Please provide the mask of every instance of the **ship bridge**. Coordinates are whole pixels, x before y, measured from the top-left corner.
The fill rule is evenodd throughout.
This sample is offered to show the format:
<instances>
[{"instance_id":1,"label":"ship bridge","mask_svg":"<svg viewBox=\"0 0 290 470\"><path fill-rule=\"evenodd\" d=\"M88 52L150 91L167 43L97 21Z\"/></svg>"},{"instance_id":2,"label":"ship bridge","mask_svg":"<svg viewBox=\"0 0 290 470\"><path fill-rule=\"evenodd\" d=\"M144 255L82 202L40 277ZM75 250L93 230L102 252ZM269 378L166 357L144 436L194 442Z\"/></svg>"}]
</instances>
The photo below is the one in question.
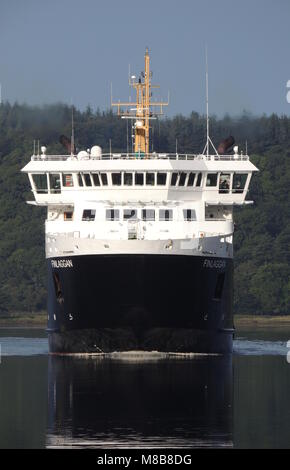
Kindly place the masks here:
<instances>
[{"instance_id":1,"label":"ship bridge","mask_svg":"<svg viewBox=\"0 0 290 470\"><path fill-rule=\"evenodd\" d=\"M230 155L176 154L151 154L146 158L140 158L133 154L100 154L98 158L91 156L89 152L80 151L78 155L68 156L47 155L46 150L39 156L32 156L30 162L21 170L28 174L30 181L36 205L63 204L73 204L77 201L84 200L108 200L122 203L128 201L159 202L167 200L201 201L205 203L234 205L246 203L246 197L252 173L257 170L246 155L236 153Z\"/></svg>"}]
</instances>

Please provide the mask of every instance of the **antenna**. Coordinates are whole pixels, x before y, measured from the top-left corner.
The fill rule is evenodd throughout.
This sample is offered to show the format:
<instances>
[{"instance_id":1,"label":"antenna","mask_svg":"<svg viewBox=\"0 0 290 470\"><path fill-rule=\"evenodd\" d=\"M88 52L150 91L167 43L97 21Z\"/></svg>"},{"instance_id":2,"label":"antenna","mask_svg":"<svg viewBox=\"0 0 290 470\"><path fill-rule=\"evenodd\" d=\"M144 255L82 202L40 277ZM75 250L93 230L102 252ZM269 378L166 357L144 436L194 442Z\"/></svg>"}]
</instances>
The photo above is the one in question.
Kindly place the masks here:
<instances>
[{"instance_id":1,"label":"antenna","mask_svg":"<svg viewBox=\"0 0 290 470\"><path fill-rule=\"evenodd\" d=\"M129 153L129 120L125 121L127 122L127 136L126 134L127 142L127 156Z\"/></svg>"},{"instance_id":2,"label":"antenna","mask_svg":"<svg viewBox=\"0 0 290 470\"><path fill-rule=\"evenodd\" d=\"M207 154L207 158L209 155L209 108L208 89L208 58L207 45L205 50L206 60L206 115L207 133L206 148Z\"/></svg>"},{"instance_id":3,"label":"antenna","mask_svg":"<svg viewBox=\"0 0 290 470\"><path fill-rule=\"evenodd\" d=\"M203 155L204 155L206 150L206 156L209 157L209 148L210 144L211 144L217 156L219 154L218 153L209 135L209 102L208 81L208 57L207 44L205 49L206 69L206 143L203 151Z\"/></svg>"},{"instance_id":4,"label":"antenna","mask_svg":"<svg viewBox=\"0 0 290 470\"><path fill-rule=\"evenodd\" d=\"M74 146L75 148L74 143L74 123L73 104L72 107L72 126L71 143L71 156L75 155L74 154Z\"/></svg>"}]
</instances>

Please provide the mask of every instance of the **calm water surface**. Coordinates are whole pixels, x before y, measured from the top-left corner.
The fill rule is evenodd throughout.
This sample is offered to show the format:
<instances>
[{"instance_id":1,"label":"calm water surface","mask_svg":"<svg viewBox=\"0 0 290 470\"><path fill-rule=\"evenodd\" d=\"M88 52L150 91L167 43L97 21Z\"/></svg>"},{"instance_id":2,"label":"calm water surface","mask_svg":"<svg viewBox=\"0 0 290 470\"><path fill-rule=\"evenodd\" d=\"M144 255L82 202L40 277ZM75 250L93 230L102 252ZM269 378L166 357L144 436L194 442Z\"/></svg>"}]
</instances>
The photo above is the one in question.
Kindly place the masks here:
<instances>
[{"instance_id":1,"label":"calm water surface","mask_svg":"<svg viewBox=\"0 0 290 470\"><path fill-rule=\"evenodd\" d=\"M290 329L259 330L240 333L235 341L233 357L210 356L170 357L163 355L134 353L121 355L113 354L109 358L48 356L47 336L43 330L33 329L1 329L0 331L1 358L0 371L0 448L79 447L114 448L141 447L145 448L158 447L277 447L290 448L290 365L287 361L287 342L290 338Z\"/></svg>"}]
</instances>

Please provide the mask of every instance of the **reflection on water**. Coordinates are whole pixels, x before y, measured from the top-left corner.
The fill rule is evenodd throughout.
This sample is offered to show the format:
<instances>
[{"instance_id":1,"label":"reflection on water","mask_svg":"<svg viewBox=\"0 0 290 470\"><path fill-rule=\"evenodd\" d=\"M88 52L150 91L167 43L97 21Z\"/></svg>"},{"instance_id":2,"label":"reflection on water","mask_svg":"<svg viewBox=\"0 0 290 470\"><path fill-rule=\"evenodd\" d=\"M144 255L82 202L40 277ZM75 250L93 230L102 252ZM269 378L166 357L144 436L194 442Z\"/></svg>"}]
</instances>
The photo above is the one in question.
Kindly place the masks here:
<instances>
[{"instance_id":1,"label":"reflection on water","mask_svg":"<svg viewBox=\"0 0 290 470\"><path fill-rule=\"evenodd\" d=\"M246 331L235 340L233 357L210 356L170 357L166 354L111 354L108 358L80 357L60 357L47 355L47 341L43 330L0 329L0 344L2 348L2 356L0 366L0 448L75 447L189 447L216 446L290 448L290 365L286 359L286 344L290 336L289 329Z\"/></svg>"},{"instance_id":2,"label":"reflection on water","mask_svg":"<svg viewBox=\"0 0 290 470\"><path fill-rule=\"evenodd\" d=\"M107 359L63 357L49 357L49 405L47 447L55 446L132 447L184 447L207 446L232 446L232 365L230 357L201 357L179 360L171 359L147 360L151 356L138 357L138 361L131 356L130 360L118 359Z\"/></svg>"}]
</instances>

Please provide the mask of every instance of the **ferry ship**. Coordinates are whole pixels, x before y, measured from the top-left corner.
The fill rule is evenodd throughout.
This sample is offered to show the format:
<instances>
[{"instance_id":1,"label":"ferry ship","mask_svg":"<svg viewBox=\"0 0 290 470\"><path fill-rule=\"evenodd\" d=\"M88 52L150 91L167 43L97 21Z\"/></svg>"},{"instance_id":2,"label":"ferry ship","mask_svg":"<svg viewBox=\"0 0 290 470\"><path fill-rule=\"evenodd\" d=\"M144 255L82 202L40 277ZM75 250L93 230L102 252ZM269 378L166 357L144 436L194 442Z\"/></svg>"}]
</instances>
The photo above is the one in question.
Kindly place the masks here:
<instances>
[{"instance_id":1,"label":"ferry ship","mask_svg":"<svg viewBox=\"0 0 290 470\"><path fill-rule=\"evenodd\" d=\"M136 102L112 102L121 117L132 125L132 151L103 153L98 143L89 149L76 152L73 131L71 139L61 138L68 149L66 155L49 155L44 146L21 171L28 174L34 197L30 204L48 207L45 225L45 240L48 281L48 333L50 353L105 353L136 350L182 353L231 353L233 337L233 211L234 207L253 203L246 198L252 174L258 169L250 162L249 155L241 153L236 145L232 151L233 138L226 140L216 149L209 136L207 111L207 136L204 151L198 154L163 153L150 151L152 119L161 114L168 102L152 100L152 79L149 52L145 50L145 69L138 78L129 76L129 83L136 93Z\"/></svg>"}]
</instances>

